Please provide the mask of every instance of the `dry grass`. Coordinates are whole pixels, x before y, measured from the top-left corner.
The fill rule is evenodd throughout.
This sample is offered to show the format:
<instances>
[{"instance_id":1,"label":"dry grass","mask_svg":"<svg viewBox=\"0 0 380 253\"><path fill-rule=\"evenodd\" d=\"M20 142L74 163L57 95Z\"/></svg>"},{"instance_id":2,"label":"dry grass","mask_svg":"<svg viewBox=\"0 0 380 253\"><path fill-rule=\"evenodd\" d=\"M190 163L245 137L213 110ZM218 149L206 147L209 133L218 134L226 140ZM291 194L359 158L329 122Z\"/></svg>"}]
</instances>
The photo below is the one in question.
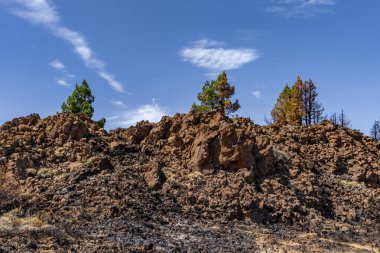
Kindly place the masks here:
<instances>
[{"instance_id":1,"label":"dry grass","mask_svg":"<svg viewBox=\"0 0 380 253\"><path fill-rule=\"evenodd\" d=\"M281 239L277 241L279 248L279 252L297 253L306 252L325 252L348 253L354 253L358 252L365 253L380 253L379 249L375 248L371 245L367 243L355 243L345 242L338 240L320 237L314 233L303 233L295 235L293 239L290 238L286 239Z\"/></svg>"},{"instance_id":2,"label":"dry grass","mask_svg":"<svg viewBox=\"0 0 380 253\"><path fill-rule=\"evenodd\" d=\"M0 234L3 236L10 236L20 234L50 234L55 233L55 227L47 224L39 218L35 216L23 217L22 211L18 208L17 208L5 214L0 217Z\"/></svg>"},{"instance_id":3,"label":"dry grass","mask_svg":"<svg viewBox=\"0 0 380 253\"><path fill-rule=\"evenodd\" d=\"M8 250L16 248L18 252L29 252L38 248L38 252L67 252L65 251L57 251L57 247L65 247L71 243L73 239L63 230L48 224L38 217L36 216L25 216L25 215L20 208L16 208L0 217L0 252L3 252L2 249L8 252Z\"/></svg>"}]
</instances>

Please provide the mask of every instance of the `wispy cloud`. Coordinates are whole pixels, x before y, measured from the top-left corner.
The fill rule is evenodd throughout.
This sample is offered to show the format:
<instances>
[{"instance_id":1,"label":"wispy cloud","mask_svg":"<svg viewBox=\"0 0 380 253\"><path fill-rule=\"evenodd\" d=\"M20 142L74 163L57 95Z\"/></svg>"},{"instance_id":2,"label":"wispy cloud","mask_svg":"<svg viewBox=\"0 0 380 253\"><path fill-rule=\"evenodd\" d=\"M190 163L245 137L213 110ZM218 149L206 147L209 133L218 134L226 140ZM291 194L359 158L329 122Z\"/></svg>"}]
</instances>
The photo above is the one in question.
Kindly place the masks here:
<instances>
[{"instance_id":1,"label":"wispy cloud","mask_svg":"<svg viewBox=\"0 0 380 253\"><path fill-rule=\"evenodd\" d=\"M119 116L109 116L111 117L106 117L106 121L108 122L111 121L111 122L116 120L119 119Z\"/></svg>"},{"instance_id":2,"label":"wispy cloud","mask_svg":"<svg viewBox=\"0 0 380 253\"><path fill-rule=\"evenodd\" d=\"M123 86L115 79L114 75L106 71L104 62L96 57L93 51L89 46L84 36L77 32L66 27L61 24L61 19L54 5L53 6L49 0L15 0L11 1L4 1L9 7L12 14L34 24L42 26L48 29L48 31L57 37L70 44L74 50L84 62L87 66L96 70L98 75L106 81L114 89L119 92L123 92Z\"/></svg>"},{"instance_id":3,"label":"wispy cloud","mask_svg":"<svg viewBox=\"0 0 380 253\"><path fill-rule=\"evenodd\" d=\"M109 83L116 91L123 92L123 86L115 79L114 75L111 74L105 71L99 71L98 74L101 77Z\"/></svg>"},{"instance_id":4,"label":"wispy cloud","mask_svg":"<svg viewBox=\"0 0 380 253\"><path fill-rule=\"evenodd\" d=\"M211 72L203 74L209 79L215 79L219 76L217 75L220 75L220 72Z\"/></svg>"},{"instance_id":5,"label":"wispy cloud","mask_svg":"<svg viewBox=\"0 0 380 253\"><path fill-rule=\"evenodd\" d=\"M109 102L113 105L121 107L126 107L125 103L122 101L116 100L112 100Z\"/></svg>"},{"instance_id":6,"label":"wispy cloud","mask_svg":"<svg viewBox=\"0 0 380 253\"><path fill-rule=\"evenodd\" d=\"M262 92L259 90L254 90L256 91L252 91L251 93L255 98L260 99L262 96Z\"/></svg>"},{"instance_id":7,"label":"wispy cloud","mask_svg":"<svg viewBox=\"0 0 380 253\"><path fill-rule=\"evenodd\" d=\"M60 61L56 59L57 60L52 60L54 61L50 62L50 66L51 66L56 69L59 70L63 70L65 69L65 65Z\"/></svg>"},{"instance_id":8,"label":"wispy cloud","mask_svg":"<svg viewBox=\"0 0 380 253\"><path fill-rule=\"evenodd\" d=\"M64 79L62 78L58 79L57 78L55 82L60 85L66 87L72 86Z\"/></svg>"},{"instance_id":9,"label":"wispy cloud","mask_svg":"<svg viewBox=\"0 0 380 253\"><path fill-rule=\"evenodd\" d=\"M62 86L67 87L71 86L69 82L69 81L75 77L73 74L68 73L66 67L60 60L56 59L49 63L50 66L59 71L62 75L60 78L56 78L55 83L56 83Z\"/></svg>"},{"instance_id":10,"label":"wispy cloud","mask_svg":"<svg viewBox=\"0 0 380 253\"><path fill-rule=\"evenodd\" d=\"M141 121L146 120L150 122L156 122L160 121L163 116L167 115L167 110L159 105L154 99L151 104L146 104L133 109L124 111L115 116L108 117L107 120L111 122L110 124L114 126L121 127L128 127L133 125Z\"/></svg>"},{"instance_id":11,"label":"wispy cloud","mask_svg":"<svg viewBox=\"0 0 380 253\"><path fill-rule=\"evenodd\" d=\"M224 47L226 43L206 39L202 39L194 42L188 47L184 48L180 51L180 55L184 61L189 62L196 66L205 68L213 70L223 70L238 69L243 65L252 61L256 60L259 56L258 52L254 49L250 48L235 48L229 49Z\"/></svg>"},{"instance_id":12,"label":"wispy cloud","mask_svg":"<svg viewBox=\"0 0 380 253\"><path fill-rule=\"evenodd\" d=\"M191 43L193 46L198 47L204 48L205 47L218 47L225 46L226 44L225 42L219 41L211 40L204 38L199 40L198 40Z\"/></svg>"},{"instance_id":13,"label":"wispy cloud","mask_svg":"<svg viewBox=\"0 0 380 253\"><path fill-rule=\"evenodd\" d=\"M236 36L240 41L250 43L254 42L259 35L261 33L259 32L254 31L250 30L244 29L240 29L236 31L235 32Z\"/></svg>"},{"instance_id":14,"label":"wispy cloud","mask_svg":"<svg viewBox=\"0 0 380 253\"><path fill-rule=\"evenodd\" d=\"M53 25L59 25L60 19L55 7L49 4L48 0L16 0L12 1L3 1L10 5L15 4L14 8L11 9L11 12L15 15L35 24L50 26Z\"/></svg>"},{"instance_id":15,"label":"wispy cloud","mask_svg":"<svg viewBox=\"0 0 380 253\"><path fill-rule=\"evenodd\" d=\"M313 16L320 13L327 13L332 11L331 7L336 4L338 0L274 0L272 6L267 8L267 12L276 13L282 15L286 17L293 17L297 16L302 17L306 17Z\"/></svg>"}]
</instances>

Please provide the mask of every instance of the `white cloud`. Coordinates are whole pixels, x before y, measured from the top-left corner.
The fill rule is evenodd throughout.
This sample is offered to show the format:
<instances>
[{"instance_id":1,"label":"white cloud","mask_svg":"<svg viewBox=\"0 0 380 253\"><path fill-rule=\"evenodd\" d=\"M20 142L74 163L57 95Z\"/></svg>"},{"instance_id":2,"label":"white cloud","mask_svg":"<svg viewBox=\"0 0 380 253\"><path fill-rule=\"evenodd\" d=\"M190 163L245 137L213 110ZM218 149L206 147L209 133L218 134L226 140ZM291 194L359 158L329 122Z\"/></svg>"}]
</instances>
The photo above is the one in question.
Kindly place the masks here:
<instances>
[{"instance_id":1,"label":"white cloud","mask_svg":"<svg viewBox=\"0 0 380 253\"><path fill-rule=\"evenodd\" d=\"M99 59L95 58L94 54L91 48L89 47L87 42L85 38L81 35L80 34L65 27L55 27L52 31L54 35L58 37L67 42L73 46L75 52L79 55L81 59L85 62L86 66L97 69L102 70L106 69L105 68L105 63Z\"/></svg>"},{"instance_id":2,"label":"white cloud","mask_svg":"<svg viewBox=\"0 0 380 253\"><path fill-rule=\"evenodd\" d=\"M126 107L125 103L123 101L119 101L113 100L111 101L110 102L110 103L116 106L122 107Z\"/></svg>"},{"instance_id":3,"label":"white cloud","mask_svg":"<svg viewBox=\"0 0 380 253\"><path fill-rule=\"evenodd\" d=\"M262 92L258 90L254 90L256 91L252 91L251 94L258 99L260 99L262 96Z\"/></svg>"},{"instance_id":4,"label":"white cloud","mask_svg":"<svg viewBox=\"0 0 380 253\"><path fill-rule=\"evenodd\" d=\"M336 0L309 0L308 2L307 0L305 4L310 5L332 5L336 4Z\"/></svg>"},{"instance_id":5,"label":"white cloud","mask_svg":"<svg viewBox=\"0 0 380 253\"><path fill-rule=\"evenodd\" d=\"M111 117L106 117L106 121L108 122L109 121L113 121L119 119L119 116L109 116Z\"/></svg>"},{"instance_id":6,"label":"white cloud","mask_svg":"<svg viewBox=\"0 0 380 253\"><path fill-rule=\"evenodd\" d=\"M69 87L71 85L64 79L57 79L56 82L58 84L65 87Z\"/></svg>"},{"instance_id":7,"label":"white cloud","mask_svg":"<svg viewBox=\"0 0 380 253\"><path fill-rule=\"evenodd\" d=\"M160 121L163 116L167 115L166 109L161 107L154 99L151 104L146 104L130 110L125 111L116 116L112 116L107 118L107 120L112 121L111 125L119 127L128 127L133 125L141 121L146 120L150 122L156 122Z\"/></svg>"},{"instance_id":8,"label":"white cloud","mask_svg":"<svg viewBox=\"0 0 380 253\"><path fill-rule=\"evenodd\" d=\"M123 86L117 81L113 75L107 72L103 71L99 71L98 74L98 75L109 83L116 91L123 92Z\"/></svg>"},{"instance_id":9,"label":"white cloud","mask_svg":"<svg viewBox=\"0 0 380 253\"><path fill-rule=\"evenodd\" d=\"M276 13L280 14L284 16L289 17L297 16L304 17L313 16L320 13L324 13L331 12L331 7L336 4L338 0L275 0L273 5L267 8L267 12Z\"/></svg>"},{"instance_id":10,"label":"white cloud","mask_svg":"<svg viewBox=\"0 0 380 253\"><path fill-rule=\"evenodd\" d=\"M56 59L57 60L52 60L54 61L50 62L50 66L51 66L56 69L59 70L63 70L65 69L65 65L60 61Z\"/></svg>"},{"instance_id":11,"label":"white cloud","mask_svg":"<svg viewBox=\"0 0 380 253\"><path fill-rule=\"evenodd\" d=\"M83 36L77 32L70 29L60 24L61 19L55 7L51 4L49 0L15 0L6 2L11 7L11 13L34 24L40 25L46 28L54 35L64 41L69 43L84 62L89 67L97 70L97 72L103 79L107 81L110 86L119 92L123 92L123 86L109 73L105 69L105 63L101 60L95 57L94 53Z\"/></svg>"},{"instance_id":12,"label":"white cloud","mask_svg":"<svg viewBox=\"0 0 380 253\"><path fill-rule=\"evenodd\" d=\"M217 47L224 46L227 44L224 42L219 41L211 40L205 38L193 42L192 44L196 47L202 47L200 48L207 47Z\"/></svg>"},{"instance_id":13,"label":"white cloud","mask_svg":"<svg viewBox=\"0 0 380 253\"><path fill-rule=\"evenodd\" d=\"M12 8L11 13L28 21L35 24L48 25L48 26L52 25L56 25L60 22L60 18L55 8L49 4L48 0L16 0L12 2L20 6L17 8Z\"/></svg>"},{"instance_id":14,"label":"white cloud","mask_svg":"<svg viewBox=\"0 0 380 253\"><path fill-rule=\"evenodd\" d=\"M220 75L220 72L211 72L203 74L209 79L217 79L218 75Z\"/></svg>"},{"instance_id":15,"label":"white cloud","mask_svg":"<svg viewBox=\"0 0 380 253\"><path fill-rule=\"evenodd\" d=\"M66 67L60 60L56 59L49 63L51 67L58 70L63 73L63 77L62 75L61 77L56 79L55 82L56 83L62 86L67 87L71 86L69 82L69 81L75 77L73 74L67 73Z\"/></svg>"},{"instance_id":16,"label":"white cloud","mask_svg":"<svg viewBox=\"0 0 380 253\"><path fill-rule=\"evenodd\" d=\"M226 43L204 39L192 42L192 46L183 49L179 52L184 61L190 61L193 65L213 70L227 70L240 68L244 64L248 63L257 59L259 56L258 52L254 49L248 48L244 48L228 49L221 47Z\"/></svg>"}]
</instances>

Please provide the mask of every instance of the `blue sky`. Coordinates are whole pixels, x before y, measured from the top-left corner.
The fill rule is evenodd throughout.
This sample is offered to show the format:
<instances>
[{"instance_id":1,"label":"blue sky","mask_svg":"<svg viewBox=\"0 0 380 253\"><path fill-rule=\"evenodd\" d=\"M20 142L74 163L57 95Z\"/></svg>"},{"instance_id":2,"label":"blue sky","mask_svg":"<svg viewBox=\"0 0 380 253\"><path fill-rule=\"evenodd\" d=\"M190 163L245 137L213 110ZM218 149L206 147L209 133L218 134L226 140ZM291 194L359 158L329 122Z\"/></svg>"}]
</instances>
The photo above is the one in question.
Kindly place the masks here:
<instances>
[{"instance_id":1,"label":"blue sky","mask_svg":"<svg viewBox=\"0 0 380 253\"><path fill-rule=\"evenodd\" d=\"M0 70L0 123L16 117L36 113L44 117L60 111L60 106L72 92L74 85L86 78L96 98L94 119L107 117L107 128L125 127L143 119L158 121L162 115L188 112L204 82L217 76L220 71L226 70L230 81L236 87L236 95L242 107L238 112L239 116L250 117L257 123L263 124L264 114L269 115L278 95L286 83L293 84L299 74L304 79L311 78L318 87L319 100L324 106L326 115L344 109L352 123L352 127L368 133L373 121L380 117L378 106L380 91L379 71L380 67L380 1L376 0L202 0L183 1L173 0L152 1L148 0L0 0Z\"/></svg>"}]
</instances>

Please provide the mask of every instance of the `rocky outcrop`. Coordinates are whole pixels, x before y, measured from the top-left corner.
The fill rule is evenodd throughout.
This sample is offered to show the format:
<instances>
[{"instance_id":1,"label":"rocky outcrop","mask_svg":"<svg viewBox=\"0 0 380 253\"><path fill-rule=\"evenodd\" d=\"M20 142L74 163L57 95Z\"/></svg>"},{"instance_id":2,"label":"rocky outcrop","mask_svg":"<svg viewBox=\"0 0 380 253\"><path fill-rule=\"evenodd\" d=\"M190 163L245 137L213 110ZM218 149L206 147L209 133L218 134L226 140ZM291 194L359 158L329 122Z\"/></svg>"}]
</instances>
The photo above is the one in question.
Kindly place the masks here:
<instances>
[{"instance_id":1,"label":"rocky outcrop","mask_svg":"<svg viewBox=\"0 0 380 253\"><path fill-rule=\"evenodd\" d=\"M172 168L163 171L162 178L167 178L161 187L165 194L173 195L186 211L197 214L201 217L231 219L246 219L261 223L274 223L283 222L291 224L297 223L314 224L315 219L332 218L354 221L359 218L351 213L358 209L359 198L368 203L374 201L375 205L360 205L360 219L376 219L378 212L375 207L379 204L379 198L375 197L378 193L379 153L378 143L354 130L336 127L327 121L320 124L307 127L262 127L255 125L248 119L237 118L229 119L219 114L188 114L165 118L159 123L148 127L146 122L127 130L118 130L117 134L122 142L137 144L144 150L151 150L152 159L161 163L163 167ZM355 191L361 196L349 203L345 196L353 190L354 184L358 189L365 187L369 192ZM159 182L156 169L154 172L147 172L146 177L151 179L149 184L156 186ZM132 131L134 136L146 136L140 142L132 141L128 134ZM347 211L342 211L341 204L348 205Z\"/></svg>"},{"instance_id":2,"label":"rocky outcrop","mask_svg":"<svg viewBox=\"0 0 380 253\"><path fill-rule=\"evenodd\" d=\"M380 144L354 130L337 127L327 121L317 125L297 127L259 126L244 118L229 118L217 113L192 113L165 117L158 123L141 122L133 127L106 132L89 119L82 115L60 114L42 119L37 114L15 119L0 126L0 214L9 215L17 206L19 215L38 217L51 228L46 235L40 234L39 241L32 241L37 245L59 245L57 249L79 251L144 251L174 250L187 248L194 252L204 251L211 244L220 252L239 251L233 240L244 246L240 251L258 250L259 241L253 242L250 234L261 229L278 229L280 225L291 234L294 228L301 229L314 233L323 233L339 240L348 237L356 242L371 243L379 246L380 188ZM20 242L27 252L32 239L28 233L20 237L2 235L0 218L0 245L9 245L0 250L12 250L9 242ZM210 222L216 226L221 223L231 227L228 233L220 226L211 233ZM185 222L192 229L191 236L184 237L182 226ZM243 224L249 227L246 234L241 231ZM166 240L173 244L161 244ZM54 233L61 235L62 241ZM99 241L105 242L100 247Z\"/></svg>"}]
</instances>

